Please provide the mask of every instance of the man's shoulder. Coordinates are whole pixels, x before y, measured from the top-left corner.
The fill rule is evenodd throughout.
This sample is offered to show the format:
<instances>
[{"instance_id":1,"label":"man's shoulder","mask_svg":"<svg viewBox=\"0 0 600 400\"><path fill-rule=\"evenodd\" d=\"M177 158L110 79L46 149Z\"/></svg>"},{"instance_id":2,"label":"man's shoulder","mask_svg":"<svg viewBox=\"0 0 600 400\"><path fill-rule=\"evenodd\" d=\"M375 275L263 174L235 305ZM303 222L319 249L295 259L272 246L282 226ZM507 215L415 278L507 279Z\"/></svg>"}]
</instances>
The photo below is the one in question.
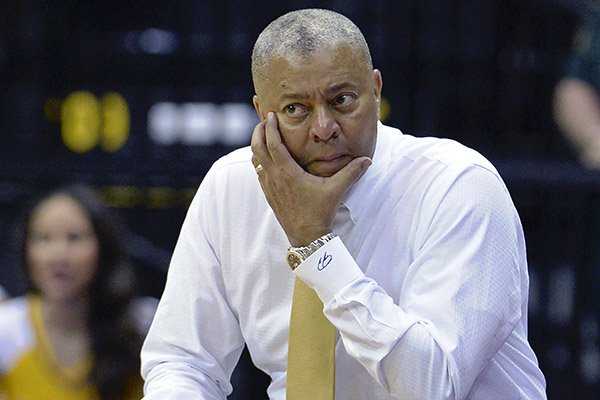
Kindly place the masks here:
<instances>
[{"instance_id":1,"label":"man's shoulder","mask_svg":"<svg viewBox=\"0 0 600 400\"><path fill-rule=\"evenodd\" d=\"M210 182L214 183L219 182L223 183L233 178L234 180L245 179L248 174L254 173L254 168L251 161L252 157L252 152L249 146L236 149L222 156L214 161L203 180L204 185Z\"/></svg>"},{"instance_id":2,"label":"man's shoulder","mask_svg":"<svg viewBox=\"0 0 600 400\"><path fill-rule=\"evenodd\" d=\"M431 138L431 145L425 155L446 165L469 166L475 165L486 168L486 169L495 170L491 162L478 151L459 142L453 139L445 138Z\"/></svg>"},{"instance_id":3,"label":"man's shoulder","mask_svg":"<svg viewBox=\"0 0 600 400\"><path fill-rule=\"evenodd\" d=\"M398 142L393 151L392 160L408 159L418 167L422 166L425 163L434 163L446 167L454 169L463 169L473 167L481 167L497 175L496 169L490 161L478 151L463 144L453 139L431 136L415 136L406 134L402 134L395 137Z\"/></svg>"},{"instance_id":4,"label":"man's shoulder","mask_svg":"<svg viewBox=\"0 0 600 400\"><path fill-rule=\"evenodd\" d=\"M243 167L250 169L251 163L252 152L250 146L246 146L234 150L222 156L216 160L213 164L212 169L215 170L226 169L230 168Z\"/></svg>"},{"instance_id":5,"label":"man's shoulder","mask_svg":"<svg viewBox=\"0 0 600 400\"><path fill-rule=\"evenodd\" d=\"M249 146L234 150L221 157L214 162L205 176L201 185L210 196L213 196L216 191L222 194L227 192L237 199L244 193L254 192L260 187L256 178L256 173L252 161L252 152Z\"/></svg>"}]
</instances>

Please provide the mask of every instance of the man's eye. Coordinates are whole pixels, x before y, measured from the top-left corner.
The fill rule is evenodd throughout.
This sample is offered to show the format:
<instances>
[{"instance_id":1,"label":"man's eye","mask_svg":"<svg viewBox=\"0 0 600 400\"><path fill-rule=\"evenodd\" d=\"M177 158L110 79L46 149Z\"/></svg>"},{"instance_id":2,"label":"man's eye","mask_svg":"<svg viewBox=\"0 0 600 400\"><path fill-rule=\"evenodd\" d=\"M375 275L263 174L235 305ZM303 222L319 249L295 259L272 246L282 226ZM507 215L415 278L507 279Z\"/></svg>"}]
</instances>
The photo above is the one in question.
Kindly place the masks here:
<instances>
[{"instance_id":1,"label":"man's eye","mask_svg":"<svg viewBox=\"0 0 600 400\"><path fill-rule=\"evenodd\" d=\"M335 98L335 103L336 105L343 106L351 104L355 99L356 98L352 95L348 94L343 94Z\"/></svg>"},{"instance_id":2,"label":"man's eye","mask_svg":"<svg viewBox=\"0 0 600 400\"><path fill-rule=\"evenodd\" d=\"M284 112L287 115L291 117L300 117L304 116L307 112L307 108L299 104L290 104L285 107Z\"/></svg>"}]
</instances>

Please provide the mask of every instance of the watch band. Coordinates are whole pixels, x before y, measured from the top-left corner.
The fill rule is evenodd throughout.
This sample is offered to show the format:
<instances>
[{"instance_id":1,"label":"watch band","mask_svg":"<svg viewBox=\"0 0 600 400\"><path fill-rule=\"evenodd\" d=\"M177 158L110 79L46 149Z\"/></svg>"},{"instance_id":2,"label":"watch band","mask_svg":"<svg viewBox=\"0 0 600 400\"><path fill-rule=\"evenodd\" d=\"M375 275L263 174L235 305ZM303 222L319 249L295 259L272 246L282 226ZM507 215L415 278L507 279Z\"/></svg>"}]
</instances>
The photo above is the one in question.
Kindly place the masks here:
<instances>
[{"instance_id":1,"label":"watch band","mask_svg":"<svg viewBox=\"0 0 600 400\"><path fill-rule=\"evenodd\" d=\"M299 265L311 255L315 252L326 243L336 237L336 235L330 232L318 238L305 246L297 247L292 246L288 248L286 255L286 259L292 271L296 269Z\"/></svg>"}]
</instances>

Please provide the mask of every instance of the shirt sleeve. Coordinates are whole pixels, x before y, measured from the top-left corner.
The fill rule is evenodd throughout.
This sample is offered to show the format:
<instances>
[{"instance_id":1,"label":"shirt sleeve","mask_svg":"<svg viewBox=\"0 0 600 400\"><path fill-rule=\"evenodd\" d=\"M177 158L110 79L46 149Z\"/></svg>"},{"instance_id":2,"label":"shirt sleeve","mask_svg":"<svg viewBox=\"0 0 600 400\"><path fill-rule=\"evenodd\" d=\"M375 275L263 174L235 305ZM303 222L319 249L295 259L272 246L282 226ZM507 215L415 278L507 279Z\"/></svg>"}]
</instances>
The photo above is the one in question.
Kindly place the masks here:
<instances>
[{"instance_id":1,"label":"shirt sleeve","mask_svg":"<svg viewBox=\"0 0 600 400\"><path fill-rule=\"evenodd\" d=\"M431 210L429 221L425 219L418 221L428 227L423 235L415 239L415 256L408 266L391 265L390 269L407 268L399 301L395 302L374 280L363 274L341 242L330 241L295 270L297 275L316 290L325 305L324 313L339 330L346 351L362 365L392 396L404 399L444 399L465 398L477 376L502 345L522 315L521 274L526 273L524 241L519 219L505 186L493 172L476 167L463 174L445 188L437 187L436 191L444 190L441 201L425 198L420 207ZM337 275L338 279L321 279L320 269L326 257L331 258L328 274ZM390 245L390 255L402 251Z\"/></svg>"},{"instance_id":2,"label":"shirt sleeve","mask_svg":"<svg viewBox=\"0 0 600 400\"><path fill-rule=\"evenodd\" d=\"M225 399L232 391L230 377L243 348L243 341L238 323L226 300L224 285L218 259L210 245L207 237L213 218L205 212L214 198L207 182L212 178L207 174L189 209L173 254L164 291L141 352L142 374L145 381L145 400Z\"/></svg>"}]
</instances>

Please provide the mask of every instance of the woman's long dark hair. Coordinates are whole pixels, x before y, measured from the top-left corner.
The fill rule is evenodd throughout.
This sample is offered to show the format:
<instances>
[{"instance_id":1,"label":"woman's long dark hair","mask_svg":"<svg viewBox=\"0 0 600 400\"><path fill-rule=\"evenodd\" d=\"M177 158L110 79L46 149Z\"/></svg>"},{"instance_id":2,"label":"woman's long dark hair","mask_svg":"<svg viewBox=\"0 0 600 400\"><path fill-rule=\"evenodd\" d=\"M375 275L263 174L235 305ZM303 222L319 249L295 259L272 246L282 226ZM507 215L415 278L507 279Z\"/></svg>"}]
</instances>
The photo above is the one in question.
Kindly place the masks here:
<instances>
[{"instance_id":1,"label":"woman's long dark hair","mask_svg":"<svg viewBox=\"0 0 600 400\"><path fill-rule=\"evenodd\" d=\"M124 399L130 383L134 382L139 373L139 353L143 339L135 324L131 308L135 290L134 275L126 247L126 237L123 223L104 205L94 191L86 186L74 184L60 187L30 202L18 222L15 237L19 260L25 271L29 275L27 260L27 245L31 216L39 204L48 199L60 195L66 195L82 205L91 221L99 243L99 256L98 269L90 290L89 329L94 362L89 379L99 392L101 400ZM37 291L29 279L30 291Z\"/></svg>"}]
</instances>

